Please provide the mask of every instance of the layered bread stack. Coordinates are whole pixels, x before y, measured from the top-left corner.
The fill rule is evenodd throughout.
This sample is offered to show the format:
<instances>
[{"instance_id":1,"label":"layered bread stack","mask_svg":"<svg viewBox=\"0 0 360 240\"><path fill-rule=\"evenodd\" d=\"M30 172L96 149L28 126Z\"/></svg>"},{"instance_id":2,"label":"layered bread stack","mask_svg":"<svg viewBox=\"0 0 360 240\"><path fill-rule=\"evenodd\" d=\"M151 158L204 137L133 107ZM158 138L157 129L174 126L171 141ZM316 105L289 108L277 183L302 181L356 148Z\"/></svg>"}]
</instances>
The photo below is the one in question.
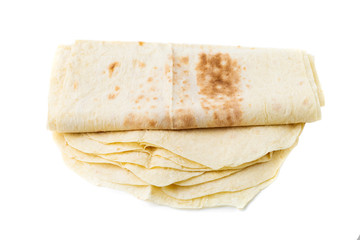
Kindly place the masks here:
<instances>
[{"instance_id":1,"label":"layered bread stack","mask_svg":"<svg viewBox=\"0 0 360 240\"><path fill-rule=\"evenodd\" d=\"M267 49L198 45L85 41L77 41L73 46L59 46L56 55L50 84L48 125L61 149L65 162L77 173L95 184L126 191L142 199L178 208L196 208L222 206L226 205L242 208L259 192L274 180L283 161L297 142L305 123L320 120L320 107L324 102L322 93L311 56L300 50Z\"/></svg>"}]
</instances>

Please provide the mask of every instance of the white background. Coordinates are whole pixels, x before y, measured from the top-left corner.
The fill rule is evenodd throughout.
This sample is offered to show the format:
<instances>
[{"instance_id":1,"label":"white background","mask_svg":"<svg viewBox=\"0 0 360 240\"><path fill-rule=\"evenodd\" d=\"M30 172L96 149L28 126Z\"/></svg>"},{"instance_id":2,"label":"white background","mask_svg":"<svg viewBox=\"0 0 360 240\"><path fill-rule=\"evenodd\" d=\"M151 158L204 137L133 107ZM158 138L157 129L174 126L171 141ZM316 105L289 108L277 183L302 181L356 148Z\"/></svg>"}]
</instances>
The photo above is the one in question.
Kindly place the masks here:
<instances>
[{"instance_id":1,"label":"white background","mask_svg":"<svg viewBox=\"0 0 360 240\"><path fill-rule=\"evenodd\" d=\"M360 130L359 126L360 82L360 18L358 1L225 1L105 1L33 1L1 1L0 6L0 54L1 154L0 177L0 239L219 239L343 239L356 240L360 234ZM141 201L128 194L91 185L65 167L50 132L46 130L47 108L47 98L51 65L57 45L71 43L77 39L221 44L261 47L296 48L303 49L314 55L319 76L325 95L326 105L323 109L323 120L307 125L300 139L298 147L292 152L283 166L277 180L257 196L245 210L241 211L234 208L222 208L199 210L178 210Z\"/></svg>"}]
</instances>

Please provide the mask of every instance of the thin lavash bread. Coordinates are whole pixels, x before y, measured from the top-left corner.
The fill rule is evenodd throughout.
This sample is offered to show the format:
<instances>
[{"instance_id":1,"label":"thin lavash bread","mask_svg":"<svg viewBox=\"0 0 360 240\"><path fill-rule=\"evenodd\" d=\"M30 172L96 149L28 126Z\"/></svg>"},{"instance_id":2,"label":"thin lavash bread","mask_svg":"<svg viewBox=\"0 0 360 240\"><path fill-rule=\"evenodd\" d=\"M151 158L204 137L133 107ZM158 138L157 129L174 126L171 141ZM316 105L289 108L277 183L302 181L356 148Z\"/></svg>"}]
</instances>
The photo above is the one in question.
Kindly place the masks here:
<instances>
[{"instance_id":1,"label":"thin lavash bread","mask_svg":"<svg viewBox=\"0 0 360 240\"><path fill-rule=\"evenodd\" d=\"M53 69L66 68L66 73L55 74L51 82L48 125L50 130L60 132L90 132L143 129L177 129L284 124L316 121L321 118L320 107L324 102L322 93L311 56L300 50L294 50L228 47L220 46L114 42L84 41L77 41L73 46L60 46L57 64Z\"/></svg>"},{"instance_id":2,"label":"thin lavash bread","mask_svg":"<svg viewBox=\"0 0 360 240\"><path fill-rule=\"evenodd\" d=\"M126 191L142 199L178 208L196 208L220 206L233 206L242 208L260 191L273 182L283 161L296 144L305 122L320 120L320 107L325 103L314 66L313 57L300 50L262 49L217 46L87 41L77 41L73 46L60 46L57 51L51 77L49 101L48 127L52 130L63 154L65 163L82 177L98 185Z\"/></svg>"}]
</instances>

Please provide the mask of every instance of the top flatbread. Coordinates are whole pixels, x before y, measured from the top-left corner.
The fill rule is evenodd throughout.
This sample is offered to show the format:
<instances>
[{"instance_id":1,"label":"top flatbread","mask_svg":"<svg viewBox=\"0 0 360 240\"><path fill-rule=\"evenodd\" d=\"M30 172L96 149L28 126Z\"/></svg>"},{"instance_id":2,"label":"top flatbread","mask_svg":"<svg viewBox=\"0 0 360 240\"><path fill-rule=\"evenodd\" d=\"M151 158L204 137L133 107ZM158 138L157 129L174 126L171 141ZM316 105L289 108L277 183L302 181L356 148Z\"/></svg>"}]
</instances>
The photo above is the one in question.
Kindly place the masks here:
<instances>
[{"instance_id":1,"label":"top flatbread","mask_svg":"<svg viewBox=\"0 0 360 240\"><path fill-rule=\"evenodd\" d=\"M181 129L238 126L283 124L315 121L320 119L320 107L323 103L323 97L316 74L312 57L301 50L267 49L257 49L219 46L113 42L77 41L73 46L59 48L52 74L49 101L49 129L61 132L89 132L144 129Z\"/></svg>"}]
</instances>

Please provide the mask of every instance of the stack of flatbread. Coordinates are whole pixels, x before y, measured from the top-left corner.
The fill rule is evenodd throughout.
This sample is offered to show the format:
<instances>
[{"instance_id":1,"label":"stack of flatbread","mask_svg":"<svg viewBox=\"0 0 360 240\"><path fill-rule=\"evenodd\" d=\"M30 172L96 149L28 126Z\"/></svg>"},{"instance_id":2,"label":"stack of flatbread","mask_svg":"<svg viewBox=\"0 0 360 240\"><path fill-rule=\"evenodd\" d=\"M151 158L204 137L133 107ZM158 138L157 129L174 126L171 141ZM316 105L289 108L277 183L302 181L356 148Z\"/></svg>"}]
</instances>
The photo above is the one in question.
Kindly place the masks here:
<instances>
[{"instance_id":1,"label":"stack of flatbread","mask_svg":"<svg viewBox=\"0 0 360 240\"><path fill-rule=\"evenodd\" d=\"M65 163L82 177L98 185L126 191L141 199L178 208L199 208L221 206L232 206L243 208L257 194L275 179L284 160L297 143L305 123L320 120L320 107L325 103L313 62L313 57L300 50L268 49L218 46L119 42L77 41L73 46L60 46L57 51L53 68L50 87L48 125L61 149Z\"/></svg>"}]
</instances>

